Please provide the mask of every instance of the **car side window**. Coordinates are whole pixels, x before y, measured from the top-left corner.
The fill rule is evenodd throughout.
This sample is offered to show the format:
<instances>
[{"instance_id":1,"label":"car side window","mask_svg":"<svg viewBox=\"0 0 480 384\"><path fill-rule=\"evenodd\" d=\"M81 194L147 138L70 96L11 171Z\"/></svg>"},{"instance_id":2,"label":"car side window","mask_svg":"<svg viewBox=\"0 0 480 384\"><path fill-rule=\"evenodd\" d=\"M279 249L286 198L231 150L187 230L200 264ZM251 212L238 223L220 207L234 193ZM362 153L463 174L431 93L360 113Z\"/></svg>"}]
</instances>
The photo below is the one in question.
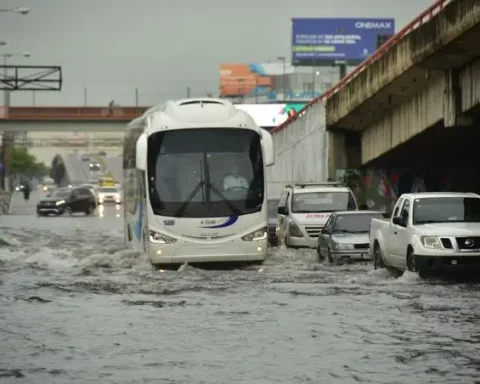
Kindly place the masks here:
<instances>
[{"instance_id":1,"label":"car side window","mask_svg":"<svg viewBox=\"0 0 480 384\"><path fill-rule=\"evenodd\" d=\"M410 201L407 199L406 198L402 208L401 215L402 218L405 226L407 226L409 215Z\"/></svg>"},{"instance_id":2,"label":"car side window","mask_svg":"<svg viewBox=\"0 0 480 384\"><path fill-rule=\"evenodd\" d=\"M278 207L284 207L286 206L287 196L287 191L284 191L281 196L279 200Z\"/></svg>"},{"instance_id":3,"label":"car side window","mask_svg":"<svg viewBox=\"0 0 480 384\"><path fill-rule=\"evenodd\" d=\"M403 198L402 200L401 198L396 206L395 211L394 209L393 217L395 217L399 216L400 211L400 207L401 207L403 203Z\"/></svg>"},{"instance_id":4,"label":"car side window","mask_svg":"<svg viewBox=\"0 0 480 384\"><path fill-rule=\"evenodd\" d=\"M326 223L325 222L325 227L324 227L326 232L331 232L333 220L333 215L331 215L328 219Z\"/></svg>"}]
</instances>

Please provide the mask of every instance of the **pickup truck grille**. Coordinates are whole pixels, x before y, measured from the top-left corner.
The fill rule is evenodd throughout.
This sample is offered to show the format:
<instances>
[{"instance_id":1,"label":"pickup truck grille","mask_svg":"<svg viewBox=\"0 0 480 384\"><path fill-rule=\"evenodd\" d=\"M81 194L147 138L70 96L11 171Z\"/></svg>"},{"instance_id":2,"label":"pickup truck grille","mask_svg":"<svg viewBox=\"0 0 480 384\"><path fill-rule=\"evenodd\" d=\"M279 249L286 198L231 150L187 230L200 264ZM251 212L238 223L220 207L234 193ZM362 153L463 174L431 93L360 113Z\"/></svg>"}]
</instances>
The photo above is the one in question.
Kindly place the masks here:
<instances>
[{"instance_id":1,"label":"pickup truck grille","mask_svg":"<svg viewBox=\"0 0 480 384\"><path fill-rule=\"evenodd\" d=\"M480 249L480 237L457 237L456 239L458 246L460 250L476 250Z\"/></svg>"},{"instance_id":2,"label":"pickup truck grille","mask_svg":"<svg viewBox=\"0 0 480 384\"><path fill-rule=\"evenodd\" d=\"M369 248L369 244L367 243L363 243L365 244L354 244L354 248L357 249L367 249Z\"/></svg>"},{"instance_id":3,"label":"pickup truck grille","mask_svg":"<svg viewBox=\"0 0 480 384\"><path fill-rule=\"evenodd\" d=\"M453 246L451 240L448 238L442 238L440 239L442 244L445 249L453 249Z\"/></svg>"},{"instance_id":4,"label":"pickup truck grille","mask_svg":"<svg viewBox=\"0 0 480 384\"><path fill-rule=\"evenodd\" d=\"M310 238L318 238L321 230L322 230L323 226L305 226L305 230Z\"/></svg>"}]
</instances>

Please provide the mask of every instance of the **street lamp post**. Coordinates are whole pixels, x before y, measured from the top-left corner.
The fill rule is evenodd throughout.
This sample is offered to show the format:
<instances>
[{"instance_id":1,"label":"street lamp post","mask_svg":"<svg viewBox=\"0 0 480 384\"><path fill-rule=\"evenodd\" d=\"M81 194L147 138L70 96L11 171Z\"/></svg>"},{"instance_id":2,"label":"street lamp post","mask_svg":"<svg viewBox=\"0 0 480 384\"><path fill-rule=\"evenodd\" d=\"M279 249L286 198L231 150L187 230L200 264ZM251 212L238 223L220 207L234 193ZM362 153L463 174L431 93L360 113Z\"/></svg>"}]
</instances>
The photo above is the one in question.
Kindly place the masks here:
<instances>
[{"instance_id":1,"label":"street lamp post","mask_svg":"<svg viewBox=\"0 0 480 384\"><path fill-rule=\"evenodd\" d=\"M283 56L281 56L277 58L278 60L283 62L283 72L282 79L283 97L283 101L285 101L286 95L286 58Z\"/></svg>"},{"instance_id":2,"label":"street lamp post","mask_svg":"<svg viewBox=\"0 0 480 384\"><path fill-rule=\"evenodd\" d=\"M4 132L3 137L2 143L3 151L3 157L2 161L3 165L3 176L1 181L4 189L8 192L10 191L10 182L9 171L10 165L9 163L11 155L10 151L11 151L13 145L14 139L14 135L10 132ZM12 53L0 54L0 57L3 57L4 72L3 73L4 82L7 82L8 73L7 68L7 59L17 56L30 57L30 53L26 52L19 53ZM4 117L8 116L10 105L10 93L6 88L4 91Z\"/></svg>"},{"instance_id":3,"label":"street lamp post","mask_svg":"<svg viewBox=\"0 0 480 384\"><path fill-rule=\"evenodd\" d=\"M3 177L0 178L0 184L8 193L10 190L10 183L9 179L10 167L11 153L13 137L10 132L9 134L4 133L2 143L2 164L3 168L0 173ZM5 13L10 12L17 13L21 15L26 15L30 13L30 9L25 7L16 7L14 8L0 8L0 12ZM6 66L7 64L7 58L17 56L17 54L10 54L12 53L0 55L3 57L4 71L4 81L7 81L7 77L8 75ZM4 96L4 110L7 114L10 102L10 95L7 89L5 89ZM30 57L30 53L24 52L19 55L26 57ZM0 43L0 45L6 45L4 41L3 44Z\"/></svg>"}]
</instances>

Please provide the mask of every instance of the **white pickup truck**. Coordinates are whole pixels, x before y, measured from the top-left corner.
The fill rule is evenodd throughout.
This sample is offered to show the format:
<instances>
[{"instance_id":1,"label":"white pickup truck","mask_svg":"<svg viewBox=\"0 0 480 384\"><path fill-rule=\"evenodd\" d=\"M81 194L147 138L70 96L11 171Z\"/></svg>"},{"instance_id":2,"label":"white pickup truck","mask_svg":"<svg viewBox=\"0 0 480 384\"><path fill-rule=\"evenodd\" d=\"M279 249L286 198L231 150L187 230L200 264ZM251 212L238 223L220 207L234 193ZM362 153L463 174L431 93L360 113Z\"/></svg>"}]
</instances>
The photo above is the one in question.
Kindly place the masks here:
<instances>
[{"instance_id":1,"label":"white pickup truck","mask_svg":"<svg viewBox=\"0 0 480 384\"><path fill-rule=\"evenodd\" d=\"M390 268L418 272L421 277L427 276L430 272L466 268L480 267L480 195L472 193L425 192L421 193L404 194L397 200L391 219L372 219L370 229L369 241L370 249L375 268Z\"/></svg>"}]
</instances>

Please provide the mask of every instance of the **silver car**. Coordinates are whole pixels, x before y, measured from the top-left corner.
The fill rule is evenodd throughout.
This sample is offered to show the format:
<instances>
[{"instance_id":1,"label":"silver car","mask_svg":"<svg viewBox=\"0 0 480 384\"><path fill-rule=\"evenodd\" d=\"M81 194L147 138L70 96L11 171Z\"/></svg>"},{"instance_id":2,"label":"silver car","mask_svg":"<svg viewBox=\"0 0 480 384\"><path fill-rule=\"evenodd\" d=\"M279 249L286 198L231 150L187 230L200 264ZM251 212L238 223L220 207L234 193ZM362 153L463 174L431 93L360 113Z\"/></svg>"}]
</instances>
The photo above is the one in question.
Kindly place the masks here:
<instances>
[{"instance_id":1,"label":"silver car","mask_svg":"<svg viewBox=\"0 0 480 384\"><path fill-rule=\"evenodd\" d=\"M318 238L317 249L318 258L320 261L326 259L330 262L337 262L347 260L366 260L370 258L369 253L369 233L371 220L374 218L382 218L384 213L376 211L337 211L332 214L327 221Z\"/></svg>"}]
</instances>

